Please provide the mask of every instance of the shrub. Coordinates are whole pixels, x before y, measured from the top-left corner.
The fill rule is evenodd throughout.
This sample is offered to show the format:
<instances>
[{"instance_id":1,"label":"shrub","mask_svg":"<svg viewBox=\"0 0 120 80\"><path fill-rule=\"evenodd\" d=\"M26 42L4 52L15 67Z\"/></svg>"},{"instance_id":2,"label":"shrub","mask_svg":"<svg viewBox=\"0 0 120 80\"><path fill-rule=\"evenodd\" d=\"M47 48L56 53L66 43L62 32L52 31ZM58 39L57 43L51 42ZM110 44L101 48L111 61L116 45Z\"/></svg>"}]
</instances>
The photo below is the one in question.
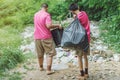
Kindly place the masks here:
<instances>
[{"instance_id":1,"label":"shrub","mask_svg":"<svg viewBox=\"0 0 120 80\"><path fill-rule=\"evenodd\" d=\"M2 55L0 57L0 71L5 71L3 70L14 68L17 64L18 63L22 62L24 59L24 57L22 53L19 49L15 48L14 49L10 47L6 47L8 48L1 48L2 52Z\"/></svg>"}]
</instances>

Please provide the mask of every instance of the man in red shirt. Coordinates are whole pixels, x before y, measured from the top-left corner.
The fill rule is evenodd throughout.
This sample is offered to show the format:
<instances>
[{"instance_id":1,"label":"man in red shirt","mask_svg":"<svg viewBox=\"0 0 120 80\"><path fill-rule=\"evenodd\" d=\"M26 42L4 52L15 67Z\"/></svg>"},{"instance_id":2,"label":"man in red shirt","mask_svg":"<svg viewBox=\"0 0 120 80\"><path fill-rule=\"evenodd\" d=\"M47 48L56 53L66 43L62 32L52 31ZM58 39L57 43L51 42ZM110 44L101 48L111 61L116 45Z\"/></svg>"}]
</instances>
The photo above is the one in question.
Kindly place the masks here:
<instances>
[{"instance_id":1,"label":"man in red shirt","mask_svg":"<svg viewBox=\"0 0 120 80\"><path fill-rule=\"evenodd\" d=\"M62 28L58 25L53 25L52 22L50 14L47 12L48 8L48 6L45 2L43 5L42 3L42 9L36 13L35 12L34 19L34 35L36 50L38 57L39 64L41 72L43 69L44 71L43 67L44 55L46 52L47 64L47 73L48 75L52 73L54 72L52 71L51 70L52 63L53 57L54 55L55 57L56 53L55 48L52 36L50 29L55 28Z\"/></svg>"},{"instance_id":2,"label":"man in red shirt","mask_svg":"<svg viewBox=\"0 0 120 80\"><path fill-rule=\"evenodd\" d=\"M89 75L88 74L88 60L87 55L90 54L90 49L86 52L85 52L81 49L82 50L76 49L76 53L78 58L79 67L80 71L80 75L77 77L81 80L85 80ZM73 3L69 6L69 9L79 20L82 25L85 29L87 33L88 41L90 44L90 26L88 17L85 11L79 11L79 8L77 4ZM83 71L83 66L82 55L84 58L84 65L85 69Z\"/></svg>"}]
</instances>

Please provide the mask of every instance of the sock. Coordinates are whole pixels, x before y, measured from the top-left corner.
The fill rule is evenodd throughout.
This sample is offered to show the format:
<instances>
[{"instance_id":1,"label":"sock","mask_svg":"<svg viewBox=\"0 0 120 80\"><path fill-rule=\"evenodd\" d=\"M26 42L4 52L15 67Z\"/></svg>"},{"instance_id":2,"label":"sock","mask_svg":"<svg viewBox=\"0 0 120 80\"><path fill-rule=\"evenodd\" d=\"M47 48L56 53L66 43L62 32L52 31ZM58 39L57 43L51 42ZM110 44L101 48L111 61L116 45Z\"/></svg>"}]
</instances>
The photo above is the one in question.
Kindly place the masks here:
<instances>
[{"instance_id":1,"label":"sock","mask_svg":"<svg viewBox=\"0 0 120 80\"><path fill-rule=\"evenodd\" d=\"M88 74L88 68L85 68L85 74Z\"/></svg>"},{"instance_id":2,"label":"sock","mask_svg":"<svg viewBox=\"0 0 120 80\"><path fill-rule=\"evenodd\" d=\"M84 76L84 72L85 71L81 70L80 71L81 76Z\"/></svg>"}]
</instances>

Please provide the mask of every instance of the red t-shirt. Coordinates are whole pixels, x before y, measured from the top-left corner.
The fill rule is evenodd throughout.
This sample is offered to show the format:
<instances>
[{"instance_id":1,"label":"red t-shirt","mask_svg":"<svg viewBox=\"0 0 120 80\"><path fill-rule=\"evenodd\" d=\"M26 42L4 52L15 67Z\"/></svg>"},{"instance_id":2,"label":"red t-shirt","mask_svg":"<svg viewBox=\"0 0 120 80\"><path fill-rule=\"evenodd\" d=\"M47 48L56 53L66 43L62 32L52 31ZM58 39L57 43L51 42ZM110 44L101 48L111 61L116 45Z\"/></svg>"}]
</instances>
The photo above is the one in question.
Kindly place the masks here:
<instances>
[{"instance_id":1,"label":"red t-shirt","mask_svg":"<svg viewBox=\"0 0 120 80\"><path fill-rule=\"evenodd\" d=\"M77 16L77 17L79 20L81 24L85 29L87 32L88 40L90 43L90 26L89 19L85 11L81 11Z\"/></svg>"}]
</instances>

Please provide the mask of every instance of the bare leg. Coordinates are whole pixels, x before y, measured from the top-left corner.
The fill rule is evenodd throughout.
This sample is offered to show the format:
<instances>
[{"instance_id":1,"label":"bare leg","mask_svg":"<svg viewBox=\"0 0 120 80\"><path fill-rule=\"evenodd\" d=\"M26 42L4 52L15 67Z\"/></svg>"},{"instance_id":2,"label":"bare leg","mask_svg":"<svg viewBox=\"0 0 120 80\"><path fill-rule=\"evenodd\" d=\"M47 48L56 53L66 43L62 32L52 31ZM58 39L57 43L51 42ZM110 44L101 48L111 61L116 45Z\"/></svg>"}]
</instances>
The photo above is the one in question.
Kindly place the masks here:
<instances>
[{"instance_id":1,"label":"bare leg","mask_svg":"<svg viewBox=\"0 0 120 80\"><path fill-rule=\"evenodd\" d=\"M79 80L85 80L83 68L83 65L82 56L78 56L78 62L79 66L80 74L78 77Z\"/></svg>"},{"instance_id":2,"label":"bare leg","mask_svg":"<svg viewBox=\"0 0 120 80\"><path fill-rule=\"evenodd\" d=\"M38 59L40 70L41 71L45 70L43 68L43 67L44 55L43 57L39 57Z\"/></svg>"},{"instance_id":3,"label":"bare leg","mask_svg":"<svg viewBox=\"0 0 120 80\"><path fill-rule=\"evenodd\" d=\"M83 54L84 58L84 67L87 68L88 68L88 61L87 54L85 53Z\"/></svg>"},{"instance_id":4,"label":"bare leg","mask_svg":"<svg viewBox=\"0 0 120 80\"><path fill-rule=\"evenodd\" d=\"M78 56L78 60L79 68L80 71L83 70L83 65L82 56Z\"/></svg>"},{"instance_id":5,"label":"bare leg","mask_svg":"<svg viewBox=\"0 0 120 80\"><path fill-rule=\"evenodd\" d=\"M54 73L55 72L51 71L52 63L53 57L51 56L47 56L47 74L49 75Z\"/></svg>"},{"instance_id":6,"label":"bare leg","mask_svg":"<svg viewBox=\"0 0 120 80\"><path fill-rule=\"evenodd\" d=\"M89 77L88 72L88 61L87 54L85 53L83 54L84 58L84 62L85 72L85 77Z\"/></svg>"}]
</instances>

